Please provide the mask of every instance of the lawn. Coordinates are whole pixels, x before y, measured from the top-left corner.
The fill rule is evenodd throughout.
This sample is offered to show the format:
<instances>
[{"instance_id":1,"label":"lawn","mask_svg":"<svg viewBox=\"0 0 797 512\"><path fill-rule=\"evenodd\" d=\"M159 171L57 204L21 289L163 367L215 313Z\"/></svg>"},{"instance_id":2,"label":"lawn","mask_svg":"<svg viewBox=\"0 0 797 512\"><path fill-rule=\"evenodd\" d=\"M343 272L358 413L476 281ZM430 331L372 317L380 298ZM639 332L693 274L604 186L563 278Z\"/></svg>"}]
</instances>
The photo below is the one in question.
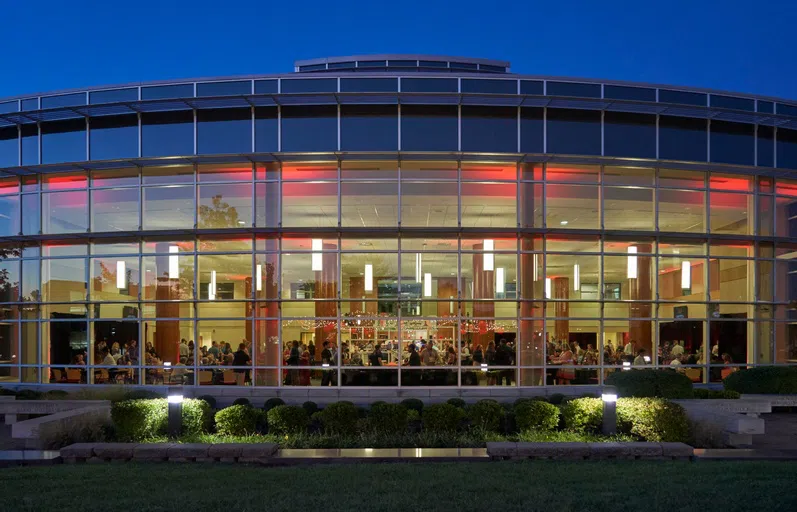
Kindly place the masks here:
<instances>
[{"instance_id":1,"label":"lawn","mask_svg":"<svg viewBox=\"0 0 797 512\"><path fill-rule=\"evenodd\" d=\"M90 511L211 510L238 511L253 510L319 512L337 510L404 510L416 512L430 510L535 511L605 510L615 512L627 510L661 511L698 510L708 511L797 510L796 462L690 462L510 462L326 465L274 468L235 465L169 464L111 464L0 469L0 495L9 510L73 510Z\"/></svg>"}]
</instances>

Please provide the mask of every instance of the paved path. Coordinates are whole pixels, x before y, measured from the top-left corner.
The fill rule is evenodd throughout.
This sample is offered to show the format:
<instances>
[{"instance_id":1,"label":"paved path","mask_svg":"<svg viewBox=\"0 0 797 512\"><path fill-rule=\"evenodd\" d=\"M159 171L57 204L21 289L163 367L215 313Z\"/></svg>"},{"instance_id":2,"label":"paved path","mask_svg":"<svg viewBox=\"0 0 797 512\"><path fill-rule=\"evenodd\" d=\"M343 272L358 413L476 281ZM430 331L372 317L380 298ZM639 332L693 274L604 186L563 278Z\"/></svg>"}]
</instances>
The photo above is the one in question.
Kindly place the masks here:
<instances>
[{"instance_id":1,"label":"paved path","mask_svg":"<svg viewBox=\"0 0 797 512\"><path fill-rule=\"evenodd\" d=\"M753 448L760 449L787 450L797 450L797 413L793 412L775 412L777 413L763 414L761 416L765 421L765 435L753 435Z\"/></svg>"}]
</instances>

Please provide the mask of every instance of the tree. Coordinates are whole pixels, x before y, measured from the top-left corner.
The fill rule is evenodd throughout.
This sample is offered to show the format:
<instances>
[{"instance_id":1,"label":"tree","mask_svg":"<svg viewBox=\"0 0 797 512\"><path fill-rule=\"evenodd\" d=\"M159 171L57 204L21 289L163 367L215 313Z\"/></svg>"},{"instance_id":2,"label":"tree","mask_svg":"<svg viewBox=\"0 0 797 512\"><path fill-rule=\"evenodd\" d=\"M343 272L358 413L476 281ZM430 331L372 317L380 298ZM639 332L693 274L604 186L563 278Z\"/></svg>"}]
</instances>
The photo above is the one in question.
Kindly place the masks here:
<instances>
[{"instance_id":1,"label":"tree","mask_svg":"<svg viewBox=\"0 0 797 512\"><path fill-rule=\"evenodd\" d=\"M226 202L222 202L222 194L212 196L212 206L202 205L199 208L198 228L216 228L239 227L239 216L235 207Z\"/></svg>"}]
</instances>

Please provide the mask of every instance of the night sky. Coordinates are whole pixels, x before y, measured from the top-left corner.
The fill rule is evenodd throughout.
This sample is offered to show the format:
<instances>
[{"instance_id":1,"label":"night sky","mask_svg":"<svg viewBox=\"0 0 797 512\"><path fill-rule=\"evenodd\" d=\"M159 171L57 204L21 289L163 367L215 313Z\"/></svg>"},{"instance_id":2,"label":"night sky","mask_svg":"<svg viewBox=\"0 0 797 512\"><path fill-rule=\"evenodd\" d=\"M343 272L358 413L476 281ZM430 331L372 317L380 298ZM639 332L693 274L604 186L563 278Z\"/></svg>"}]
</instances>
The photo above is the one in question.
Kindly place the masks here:
<instances>
[{"instance_id":1,"label":"night sky","mask_svg":"<svg viewBox=\"0 0 797 512\"><path fill-rule=\"evenodd\" d=\"M200 0L185 2L146 0L116 1L58 0L20 1L0 0L2 35L0 97L80 87L128 83L153 80L283 72L292 71L293 60L330 56L379 53L415 53L492 58L511 61L514 73L612 79L712 88L797 99L797 0L750 0L588 1L458 1L425 0L421 2Z\"/></svg>"}]
</instances>

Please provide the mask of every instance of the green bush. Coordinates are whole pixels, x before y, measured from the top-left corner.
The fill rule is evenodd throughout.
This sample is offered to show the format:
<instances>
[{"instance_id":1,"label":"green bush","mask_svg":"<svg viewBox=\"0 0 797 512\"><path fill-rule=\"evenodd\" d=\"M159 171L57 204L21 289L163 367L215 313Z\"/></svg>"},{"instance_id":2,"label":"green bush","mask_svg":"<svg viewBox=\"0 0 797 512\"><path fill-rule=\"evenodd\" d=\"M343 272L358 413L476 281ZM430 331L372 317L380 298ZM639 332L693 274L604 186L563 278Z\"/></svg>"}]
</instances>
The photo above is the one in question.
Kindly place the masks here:
<instances>
[{"instance_id":1,"label":"green bush","mask_svg":"<svg viewBox=\"0 0 797 512\"><path fill-rule=\"evenodd\" d=\"M770 366L745 369L733 372L723 380L724 389L735 391L741 394L797 394L797 367Z\"/></svg>"},{"instance_id":2,"label":"green bush","mask_svg":"<svg viewBox=\"0 0 797 512\"><path fill-rule=\"evenodd\" d=\"M270 433L281 434L293 434L302 433L306 431L309 421L307 413L301 406L278 405L267 411L267 420Z\"/></svg>"},{"instance_id":3,"label":"green bush","mask_svg":"<svg viewBox=\"0 0 797 512\"><path fill-rule=\"evenodd\" d=\"M423 427L424 431L437 433L454 432L458 429L461 422L465 416L465 411L462 409L447 403L435 404L426 407L422 414Z\"/></svg>"},{"instance_id":4,"label":"green bush","mask_svg":"<svg viewBox=\"0 0 797 512\"><path fill-rule=\"evenodd\" d=\"M208 404L211 409L216 409L216 398L210 395L204 395L197 398L204 401Z\"/></svg>"},{"instance_id":5,"label":"green bush","mask_svg":"<svg viewBox=\"0 0 797 512\"><path fill-rule=\"evenodd\" d=\"M600 432L602 423L603 407L602 399L597 398L580 398L569 401L563 405L561 410L565 428L574 432Z\"/></svg>"},{"instance_id":6,"label":"green bush","mask_svg":"<svg viewBox=\"0 0 797 512\"><path fill-rule=\"evenodd\" d=\"M0 388L0 396L16 396L17 392L13 390L4 388Z\"/></svg>"},{"instance_id":7,"label":"green bush","mask_svg":"<svg viewBox=\"0 0 797 512\"><path fill-rule=\"evenodd\" d=\"M447 400L447 403L463 409L466 407L466 403L463 399L459 398L451 398Z\"/></svg>"},{"instance_id":8,"label":"green bush","mask_svg":"<svg viewBox=\"0 0 797 512\"><path fill-rule=\"evenodd\" d=\"M39 400L43 398L43 393L39 391L28 389L24 389L17 392L16 397L17 400Z\"/></svg>"},{"instance_id":9,"label":"green bush","mask_svg":"<svg viewBox=\"0 0 797 512\"><path fill-rule=\"evenodd\" d=\"M265 415L263 411L259 410L247 405L240 404L231 406L218 411L215 415L216 429L217 433L223 435L242 436L251 435L257 432L258 423L262 422Z\"/></svg>"},{"instance_id":10,"label":"green bush","mask_svg":"<svg viewBox=\"0 0 797 512\"><path fill-rule=\"evenodd\" d=\"M651 442L688 442L690 438L690 426L684 409L679 405L660 398L622 398L617 400L617 423L619 432L631 434Z\"/></svg>"},{"instance_id":11,"label":"green bush","mask_svg":"<svg viewBox=\"0 0 797 512\"><path fill-rule=\"evenodd\" d=\"M52 390L45 392L43 398L46 400L63 400L69 398L69 393L63 390Z\"/></svg>"},{"instance_id":12,"label":"green bush","mask_svg":"<svg viewBox=\"0 0 797 512\"><path fill-rule=\"evenodd\" d=\"M137 389L125 393L123 400L131 400L152 399L156 399L165 398L163 394L153 391L145 389Z\"/></svg>"},{"instance_id":13,"label":"green bush","mask_svg":"<svg viewBox=\"0 0 797 512\"><path fill-rule=\"evenodd\" d=\"M409 410L416 410L419 414L423 415L424 404L422 400L414 398L406 398L399 403Z\"/></svg>"},{"instance_id":14,"label":"green bush","mask_svg":"<svg viewBox=\"0 0 797 512\"><path fill-rule=\"evenodd\" d=\"M127 441L137 441L167 434L168 408L167 399L149 399L129 400L118 402L112 405L111 416L116 433L120 440ZM212 417L210 407L204 400L187 399L182 402L182 435L188 435L199 434L208 430Z\"/></svg>"},{"instance_id":15,"label":"green bush","mask_svg":"<svg viewBox=\"0 0 797 512\"><path fill-rule=\"evenodd\" d=\"M517 405L514 412L517 430L521 432L529 430L551 430L556 429L559 423L559 417L560 413L558 407L550 403L539 400L528 400Z\"/></svg>"},{"instance_id":16,"label":"green bush","mask_svg":"<svg viewBox=\"0 0 797 512\"><path fill-rule=\"evenodd\" d=\"M501 421L505 414L504 408L494 400L480 400L467 408L466 412L472 426L487 431L497 432L501 424Z\"/></svg>"},{"instance_id":17,"label":"green bush","mask_svg":"<svg viewBox=\"0 0 797 512\"><path fill-rule=\"evenodd\" d=\"M703 388L694 388L693 391L693 398L698 399L709 399L711 394L709 389Z\"/></svg>"},{"instance_id":18,"label":"green bush","mask_svg":"<svg viewBox=\"0 0 797 512\"><path fill-rule=\"evenodd\" d=\"M516 399L513 404L513 408L516 408L522 404L538 401L542 401L547 402L546 398L543 396L536 396L532 397L524 397Z\"/></svg>"},{"instance_id":19,"label":"green bush","mask_svg":"<svg viewBox=\"0 0 797 512\"><path fill-rule=\"evenodd\" d=\"M372 408L375 406L376 406L388 403L389 402L383 401L377 401L372 403L371 402L370 408Z\"/></svg>"},{"instance_id":20,"label":"green bush","mask_svg":"<svg viewBox=\"0 0 797 512\"><path fill-rule=\"evenodd\" d=\"M554 405L558 405L562 404L565 400L566 399L565 395L564 395L560 393L553 393L555 394L551 394L548 398L549 403Z\"/></svg>"},{"instance_id":21,"label":"green bush","mask_svg":"<svg viewBox=\"0 0 797 512\"><path fill-rule=\"evenodd\" d=\"M312 417L319 409L318 405L315 402L311 401L306 401L302 404L302 408L307 412L308 416Z\"/></svg>"},{"instance_id":22,"label":"green bush","mask_svg":"<svg viewBox=\"0 0 797 512\"><path fill-rule=\"evenodd\" d=\"M670 369L635 369L630 371L621 371L610 373L605 383L617 387L618 396L627 397L654 397L674 399L687 399L693 397L693 388L691 380L685 375Z\"/></svg>"},{"instance_id":23,"label":"green bush","mask_svg":"<svg viewBox=\"0 0 797 512\"><path fill-rule=\"evenodd\" d=\"M415 422L420 421L421 417L417 410L412 409L408 409L410 410L407 410L407 418L408 422Z\"/></svg>"},{"instance_id":24,"label":"green bush","mask_svg":"<svg viewBox=\"0 0 797 512\"><path fill-rule=\"evenodd\" d=\"M369 431L390 435L398 435L406 433L408 425L408 412L406 408L399 404L377 403L371 406L368 418L367 426Z\"/></svg>"},{"instance_id":25,"label":"green bush","mask_svg":"<svg viewBox=\"0 0 797 512\"><path fill-rule=\"evenodd\" d=\"M278 398L269 398L271 399L267 399L264 405L264 410L267 412L276 407L279 406L285 405L285 403L282 399Z\"/></svg>"},{"instance_id":26,"label":"green bush","mask_svg":"<svg viewBox=\"0 0 797 512\"><path fill-rule=\"evenodd\" d=\"M341 401L329 405L322 410L319 414L319 418L323 427L325 432L329 434L346 435L356 432L357 421L359 418L359 413L358 409L353 403L345 401Z\"/></svg>"},{"instance_id":27,"label":"green bush","mask_svg":"<svg viewBox=\"0 0 797 512\"><path fill-rule=\"evenodd\" d=\"M242 398L238 398L233 401L233 405L251 406L250 402L247 398L241 397Z\"/></svg>"}]
</instances>

